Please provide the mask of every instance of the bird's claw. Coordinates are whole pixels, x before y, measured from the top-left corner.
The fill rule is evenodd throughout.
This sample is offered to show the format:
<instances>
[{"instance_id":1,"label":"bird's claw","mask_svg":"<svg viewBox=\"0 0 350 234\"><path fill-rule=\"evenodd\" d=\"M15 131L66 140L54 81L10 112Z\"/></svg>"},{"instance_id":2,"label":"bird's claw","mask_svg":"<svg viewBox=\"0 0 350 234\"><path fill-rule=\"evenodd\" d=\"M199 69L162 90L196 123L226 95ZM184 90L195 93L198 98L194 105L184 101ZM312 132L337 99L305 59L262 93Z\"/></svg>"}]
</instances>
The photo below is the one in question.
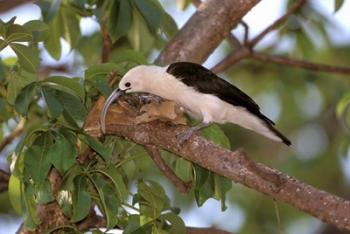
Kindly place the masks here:
<instances>
[{"instance_id":1,"label":"bird's claw","mask_svg":"<svg viewBox=\"0 0 350 234\"><path fill-rule=\"evenodd\" d=\"M191 138L195 131L193 129L189 129L184 132L177 134L176 137L180 144L181 145L182 145L186 142Z\"/></svg>"}]
</instances>

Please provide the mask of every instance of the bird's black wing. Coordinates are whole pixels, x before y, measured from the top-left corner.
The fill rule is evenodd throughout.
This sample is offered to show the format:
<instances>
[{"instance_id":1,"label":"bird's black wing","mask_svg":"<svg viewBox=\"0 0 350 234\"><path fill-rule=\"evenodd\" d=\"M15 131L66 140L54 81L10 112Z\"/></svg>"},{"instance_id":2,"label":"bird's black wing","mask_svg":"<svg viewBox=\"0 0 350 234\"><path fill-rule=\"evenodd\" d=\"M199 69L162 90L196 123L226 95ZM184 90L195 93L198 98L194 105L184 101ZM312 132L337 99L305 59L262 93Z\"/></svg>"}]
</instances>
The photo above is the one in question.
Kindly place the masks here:
<instances>
[{"instance_id":1,"label":"bird's black wing","mask_svg":"<svg viewBox=\"0 0 350 234\"><path fill-rule=\"evenodd\" d=\"M227 102L233 105L243 107L253 114L262 119L269 124L274 124L272 120L271 120L260 112L259 106L249 96L239 89L233 85L223 79L222 79L212 72L199 64L187 62L178 62L172 64L167 68L167 72L175 77L180 80L188 86L192 87L199 92L208 94L212 94L218 97L222 100Z\"/></svg>"}]
</instances>

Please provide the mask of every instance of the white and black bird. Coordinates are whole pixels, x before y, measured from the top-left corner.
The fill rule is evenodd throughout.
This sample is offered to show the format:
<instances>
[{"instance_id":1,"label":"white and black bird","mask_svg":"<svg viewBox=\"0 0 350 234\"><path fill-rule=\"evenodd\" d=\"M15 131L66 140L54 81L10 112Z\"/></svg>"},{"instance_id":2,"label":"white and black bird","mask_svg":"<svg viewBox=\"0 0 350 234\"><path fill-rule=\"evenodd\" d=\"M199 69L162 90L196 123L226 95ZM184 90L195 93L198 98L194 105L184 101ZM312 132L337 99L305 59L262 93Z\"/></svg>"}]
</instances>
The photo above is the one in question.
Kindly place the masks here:
<instances>
[{"instance_id":1,"label":"white and black bird","mask_svg":"<svg viewBox=\"0 0 350 234\"><path fill-rule=\"evenodd\" d=\"M219 77L209 70L199 64L187 62L177 62L165 67L150 65L140 65L128 71L121 80L119 84L119 88L114 91L105 102L100 118L102 129L104 131L105 126L104 122L108 107L114 100L124 93L143 92L153 94L169 100L174 101L183 107L189 115L202 121L201 123L196 126L189 129L184 136L185 140L189 138L193 132L207 126L212 123L232 123L260 134L273 140L282 142L287 145L291 144L290 140L273 127L274 122L260 112L260 108L249 96L233 85Z\"/></svg>"}]
</instances>

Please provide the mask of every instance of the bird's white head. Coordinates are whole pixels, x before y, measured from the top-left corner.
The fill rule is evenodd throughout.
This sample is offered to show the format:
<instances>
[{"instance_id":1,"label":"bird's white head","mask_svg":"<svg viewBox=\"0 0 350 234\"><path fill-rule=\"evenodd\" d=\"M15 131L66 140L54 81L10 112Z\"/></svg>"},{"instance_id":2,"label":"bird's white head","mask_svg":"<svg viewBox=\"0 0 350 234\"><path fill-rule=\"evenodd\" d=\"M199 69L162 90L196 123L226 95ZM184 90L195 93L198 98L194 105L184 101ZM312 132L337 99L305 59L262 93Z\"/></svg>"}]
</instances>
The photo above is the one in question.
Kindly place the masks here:
<instances>
[{"instance_id":1,"label":"bird's white head","mask_svg":"<svg viewBox=\"0 0 350 234\"><path fill-rule=\"evenodd\" d=\"M123 77L119 83L119 89L114 90L108 98L107 98L100 114L100 118L101 128L104 133L105 131L105 120L108 108L113 102L113 101L121 96L125 93L140 92L154 93L154 88L157 84L161 83L162 75L163 77L166 68L157 66L147 65L142 65L135 67L127 72Z\"/></svg>"},{"instance_id":2,"label":"bird's white head","mask_svg":"<svg viewBox=\"0 0 350 234\"><path fill-rule=\"evenodd\" d=\"M135 67L127 72L123 77L119 83L119 89L128 93L135 92L149 92L150 87L159 79L161 78L161 73L164 72L164 68L158 66L148 65L141 65Z\"/></svg>"}]
</instances>

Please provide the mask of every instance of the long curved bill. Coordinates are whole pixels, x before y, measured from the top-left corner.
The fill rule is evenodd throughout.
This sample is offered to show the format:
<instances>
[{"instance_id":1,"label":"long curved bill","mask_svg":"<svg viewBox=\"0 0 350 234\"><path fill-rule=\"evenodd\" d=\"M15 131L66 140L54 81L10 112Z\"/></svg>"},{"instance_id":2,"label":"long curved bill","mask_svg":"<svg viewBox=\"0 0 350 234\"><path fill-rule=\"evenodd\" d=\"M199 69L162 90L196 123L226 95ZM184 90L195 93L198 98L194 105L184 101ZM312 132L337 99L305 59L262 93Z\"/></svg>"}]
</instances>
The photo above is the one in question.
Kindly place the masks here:
<instances>
[{"instance_id":1,"label":"long curved bill","mask_svg":"<svg viewBox=\"0 0 350 234\"><path fill-rule=\"evenodd\" d=\"M112 104L114 100L115 100L121 96L125 94L125 91L119 89L115 89L111 94L106 100L103 107L101 112L100 113L100 124L102 132L105 133L105 123L106 115L110 105Z\"/></svg>"}]
</instances>

